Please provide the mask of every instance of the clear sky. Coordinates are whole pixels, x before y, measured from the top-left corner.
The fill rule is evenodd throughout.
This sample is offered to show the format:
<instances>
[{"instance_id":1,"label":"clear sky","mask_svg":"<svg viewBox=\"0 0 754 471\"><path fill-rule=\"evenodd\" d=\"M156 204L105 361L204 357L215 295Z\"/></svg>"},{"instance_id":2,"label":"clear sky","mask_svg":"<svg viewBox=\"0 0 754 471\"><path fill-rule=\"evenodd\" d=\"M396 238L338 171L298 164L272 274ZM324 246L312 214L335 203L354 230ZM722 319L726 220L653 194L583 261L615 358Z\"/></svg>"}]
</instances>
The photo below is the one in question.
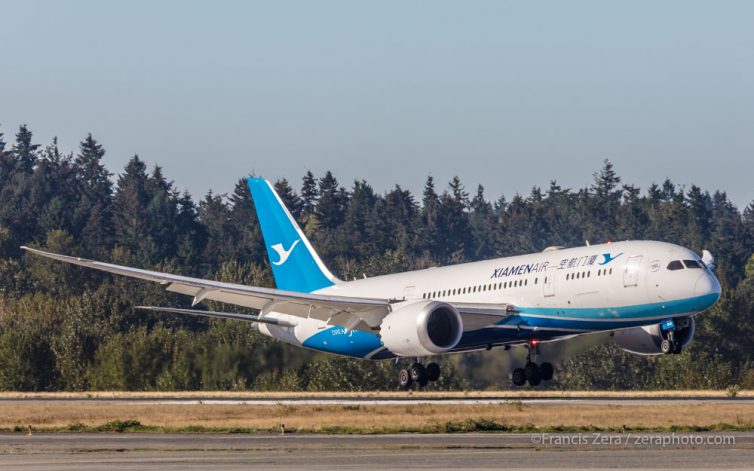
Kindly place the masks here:
<instances>
[{"instance_id":1,"label":"clear sky","mask_svg":"<svg viewBox=\"0 0 754 471\"><path fill-rule=\"evenodd\" d=\"M397 184L418 192L430 172L442 186L457 173L470 191L482 182L490 199L528 192L533 185L546 187L551 178L572 189L587 186L605 158L612 160L623 181L645 187L669 176L675 183L724 190L742 210L754 197L754 1L560 1L455 1L300 1L237 2L223 1L0 1L0 130L10 139L20 123L27 123L43 145L57 135L62 149L72 151L89 131L107 148L106 165L117 173L133 154L163 166L167 176L199 198L209 190L228 193L239 178L252 172L271 179L286 177L298 187L307 168L318 176L330 168L345 186L362 177L382 192Z\"/></svg>"}]
</instances>

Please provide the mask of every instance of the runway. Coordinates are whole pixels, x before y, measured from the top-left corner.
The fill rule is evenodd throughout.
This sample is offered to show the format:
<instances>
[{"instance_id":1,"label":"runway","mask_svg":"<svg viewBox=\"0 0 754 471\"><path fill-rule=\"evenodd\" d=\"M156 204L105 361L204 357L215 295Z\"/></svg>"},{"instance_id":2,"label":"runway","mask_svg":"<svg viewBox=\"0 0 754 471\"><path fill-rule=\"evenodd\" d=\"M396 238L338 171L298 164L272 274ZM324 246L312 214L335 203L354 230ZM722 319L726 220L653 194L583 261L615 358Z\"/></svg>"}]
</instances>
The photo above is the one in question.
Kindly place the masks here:
<instances>
[{"instance_id":1,"label":"runway","mask_svg":"<svg viewBox=\"0 0 754 471\"><path fill-rule=\"evenodd\" d=\"M90 403L103 402L119 404L188 405L196 404L215 405L276 405L293 406L316 405L355 406L384 405L417 405L421 404L442 405L488 405L518 403L528 405L569 405L640 406L658 404L671 405L726 404L743 404L754 405L754 397L739 397L735 398L695 396L681 397L581 397L561 397L557 396L547 397L492 396L442 397L433 396L427 397L406 396L402 397L389 396L377 397L309 397L287 396L241 398L212 396L204 397L179 398L157 395L149 397L136 397L114 398L101 397L83 398L49 398L0 398L0 403L24 402L28 403L43 402L86 402Z\"/></svg>"},{"instance_id":2,"label":"runway","mask_svg":"<svg viewBox=\"0 0 754 471\"><path fill-rule=\"evenodd\" d=\"M593 468L633 469L642 468L671 469L752 468L754 461L754 432L735 433L655 434L478 434L324 435L168 434L21 434L0 434L0 469L42 471L48 470L141 469L211 469L215 470L260 469L294 470L311 469L370 469L389 470L424 469L576 469Z\"/></svg>"}]
</instances>

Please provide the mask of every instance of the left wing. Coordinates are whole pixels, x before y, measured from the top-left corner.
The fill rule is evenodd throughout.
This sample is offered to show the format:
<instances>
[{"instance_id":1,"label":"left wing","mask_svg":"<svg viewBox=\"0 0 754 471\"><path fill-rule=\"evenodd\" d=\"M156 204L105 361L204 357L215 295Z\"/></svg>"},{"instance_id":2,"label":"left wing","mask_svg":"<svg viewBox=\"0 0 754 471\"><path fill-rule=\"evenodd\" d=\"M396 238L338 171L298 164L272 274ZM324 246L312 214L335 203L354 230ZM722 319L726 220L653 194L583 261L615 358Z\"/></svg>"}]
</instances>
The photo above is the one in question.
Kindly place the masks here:
<instances>
[{"instance_id":1,"label":"left wing","mask_svg":"<svg viewBox=\"0 0 754 471\"><path fill-rule=\"evenodd\" d=\"M22 249L39 256L119 275L160 283L169 291L193 297L192 307L205 299L261 310L258 316L239 314L169 308L148 308L169 312L239 319L263 323L264 315L272 310L298 317L322 320L330 325L344 325L350 328L374 330L378 328L383 318L392 311L391 306L395 301L387 299L344 296L300 292L249 286L201 279L129 267L47 252L22 245ZM510 315L515 310L509 305L469 304L453 304L462 316L465 331L474 330L494 324Z\"/></svg>"},{"instance_id":2,"label":"left wing","mask_svg":"<svg viewBox=\"0 0 754 471\"><path fill-rule=\"evenodd\" d=\"M316 294L241 285L194 278L123 266L52 253L23 246L21 248L36 255L68 263L111 273L159 283L166 287L167 291L193 296L193 306L206 299L242 306L262 311L261 316L272 310L283 310L287 314L305 318L310 317L326 321L337 315L349 317L355 316L372 327L379 325L379 321L390 312L390 301L385 299Z\"/></svg>"}]
</instances>

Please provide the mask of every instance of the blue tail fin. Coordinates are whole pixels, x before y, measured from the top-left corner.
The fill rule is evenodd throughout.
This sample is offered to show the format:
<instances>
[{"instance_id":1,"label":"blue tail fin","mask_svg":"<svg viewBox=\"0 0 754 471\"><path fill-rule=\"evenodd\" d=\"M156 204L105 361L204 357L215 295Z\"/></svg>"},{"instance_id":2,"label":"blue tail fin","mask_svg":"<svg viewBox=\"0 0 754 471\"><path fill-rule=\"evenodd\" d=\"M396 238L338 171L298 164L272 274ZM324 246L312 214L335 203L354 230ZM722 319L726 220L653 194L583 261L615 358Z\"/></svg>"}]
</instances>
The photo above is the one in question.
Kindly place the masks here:
<instances>
[{"instance_id":1,"label":"blue tail fin","mask_svg":"<svg viewBox=\"0 0 754 471\"><path fill-rule=\"evenodd\" d=\"M256 209L276 285L280 289L301 292L310 292L333 285L338 281L325 266L269 182L261 178L249 178L248 183Z\"/></svg>"}]
</instances>

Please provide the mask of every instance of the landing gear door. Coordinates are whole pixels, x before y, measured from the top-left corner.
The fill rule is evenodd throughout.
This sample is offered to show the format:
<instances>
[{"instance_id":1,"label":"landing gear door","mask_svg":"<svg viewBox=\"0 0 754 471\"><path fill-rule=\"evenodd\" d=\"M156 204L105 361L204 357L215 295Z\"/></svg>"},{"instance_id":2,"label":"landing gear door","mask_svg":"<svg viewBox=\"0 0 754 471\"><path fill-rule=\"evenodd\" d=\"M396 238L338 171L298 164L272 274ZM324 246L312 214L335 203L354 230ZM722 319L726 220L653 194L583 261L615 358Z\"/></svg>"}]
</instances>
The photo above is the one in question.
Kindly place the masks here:
<instances>
[{"instance_id":1,"label":"landing gear door","mask_svg":"<svg viewBox=\"0 0 754 471\"><path fill-rule=\"evenodd\" d=\"M641 263L642 259L641 255L637 256L633 256L628 258L624 274L624 287L633 287L638 286L638 282Z\"/></svg>"},{"instance_id":2,"label":"landing gear door","mask_svg":"<svg viewBox=\"0 0 754 471\"><path fill-rule=\"evenodd\" d=\"M555 295L555 280L557 269L555 268L551 268L547 270L543 286L543 293L545 297L551 297Z\"/></svg>"}]
</instances>

